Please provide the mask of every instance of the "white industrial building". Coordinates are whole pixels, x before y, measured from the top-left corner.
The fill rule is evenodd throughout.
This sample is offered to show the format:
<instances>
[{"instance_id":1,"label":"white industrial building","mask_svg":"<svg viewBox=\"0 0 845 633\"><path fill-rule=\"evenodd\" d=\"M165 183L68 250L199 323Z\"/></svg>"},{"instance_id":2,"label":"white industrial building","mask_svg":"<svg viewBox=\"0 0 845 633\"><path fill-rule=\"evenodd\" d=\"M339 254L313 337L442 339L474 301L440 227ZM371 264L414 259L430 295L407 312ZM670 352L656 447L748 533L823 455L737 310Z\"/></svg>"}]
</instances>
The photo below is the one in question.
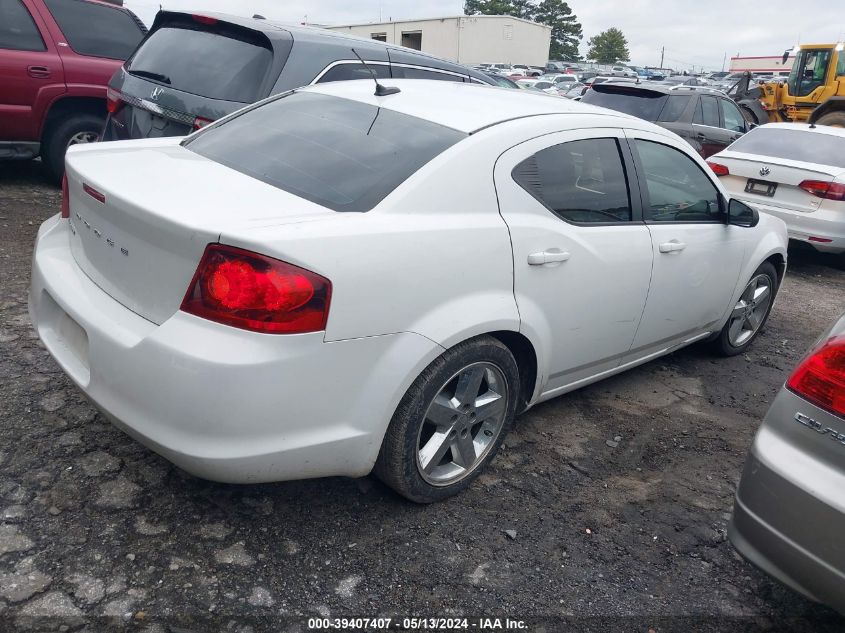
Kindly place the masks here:
<instances>
[{"instance_id":1,"label":"white industrial building","mask_svg":"<svg viewBox=\"0 0 845 633\"><path fill-rule=\"evenodd\" d=\"M544 66L548 59L551 33L551 27L519 18L500 15L475 15L451 17L332 26L325 28L362 37L408 47L463 64L496 63L522 64Z\"/></svg>"},{"instance_id":2,"label":"white industrial building","mask_svg":"<svg viewBox=\"0 0 845 633\"><path fill-rule=\"evenodd\" d=\"M784 64L781 56L753 56L747 57L739 56L731 57L730 64L730 72L748 71L753 72L770 72L774 74L786 74L790 71L795 58L792 54Z\"/></svg>"}]
</instances>

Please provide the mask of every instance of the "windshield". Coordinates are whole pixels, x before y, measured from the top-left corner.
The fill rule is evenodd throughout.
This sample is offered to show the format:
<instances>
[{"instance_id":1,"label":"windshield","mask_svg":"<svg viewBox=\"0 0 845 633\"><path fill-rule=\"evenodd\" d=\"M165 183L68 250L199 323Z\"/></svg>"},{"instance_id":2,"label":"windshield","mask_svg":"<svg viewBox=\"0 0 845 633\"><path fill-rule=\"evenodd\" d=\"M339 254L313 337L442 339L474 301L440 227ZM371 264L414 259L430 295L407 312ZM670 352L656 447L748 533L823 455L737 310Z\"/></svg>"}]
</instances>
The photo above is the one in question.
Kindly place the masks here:
<instances>
[{"instance_id":1,"label":"windshield","mask_svg":"<svg viewBox=\"0 0 845 633\"><path fill-rule=\"evenodd\" d=\"M832 53L831 49L811 49L809 50L800 50L794 62L787 83L790 95L798 97L807 96L825 82L825 78Z\"/></svg>"},{"instance_id":2,"label":"windshield","mask_svg":"<svg viewBox=\"0 0 845 633\"><path fill-rule=\"evenodd\" d=\"M352 100L305 92L294 92L246 110L223 123L186 140L183 145L193 152L273 186L336 211L368 211L420 168L448 148L468 135L426 120Z\"/></svg>"},{"instance_id":3,"label":"windshield","mask_svg":"<svg viewBox=\"0 0 845 633\"><path fill-rule=\"evenodd\" d=\"M845 168L845 137L806 130L786 129L779 129L778 123L759 127L741 137L730 146L731 151L811 163L841 168Z\"/></svg>"},{"instance_id":4,"label":"windshield","mask_svg":"<svg viewBox=\"0 0 845 633\"><path fill-rule=\"evenodd\" d=\"M650 121L656 121L668 97L666 94L652 91L633 88L606 85L599 88L594 87L592 90L588 90L580 102L603 107L629 114Z\"/></svg>"}]
</instances>

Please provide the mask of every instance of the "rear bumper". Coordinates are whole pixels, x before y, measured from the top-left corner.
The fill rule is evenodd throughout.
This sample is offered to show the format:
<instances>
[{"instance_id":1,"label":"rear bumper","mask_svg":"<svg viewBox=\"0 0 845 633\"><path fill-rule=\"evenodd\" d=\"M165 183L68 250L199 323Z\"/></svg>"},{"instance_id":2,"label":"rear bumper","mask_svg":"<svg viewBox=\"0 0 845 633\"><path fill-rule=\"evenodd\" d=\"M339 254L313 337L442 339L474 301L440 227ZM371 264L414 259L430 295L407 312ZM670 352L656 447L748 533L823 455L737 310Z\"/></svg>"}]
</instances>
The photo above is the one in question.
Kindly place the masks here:
<instances>
[{"instance_id":1,"label":"rear bumper","mask_svg":"<svg viewBox=\"0 0 845 633\"><path fill-rule=\"evenodd\" d=\"M845 531L845 474L806 448L820 442L832 442L829 437L817 435L787 418L782 423L795 424L797 434L808 441L803 447L792 441L779 430L765 421L752 446L737 492L734 510L729 526L728 535L735 548L748 560L776 579L812 600L825 603L845 614L845 549L842 544ZM774 414L783 416L790 400L798 398L783 392L774 403L767 419Z\"/></svg>"},{"instance_id":2,"label":"rear bumper","mask_svg":"<svg viewBox=\"0 0 845 633\"><path fill-rule=\"evenodd\" d=\"M422 335L403 333L325 343L323 333L283 336L251 333L178 312L160 325L149 322L121 305L96 286L75 263L68 245L68 223L55 216L41 226L34 251L30 301L30 316L44 345L73 381L115 425L190 473L209 479L235 483L272 481L336 475L360 476L370 472L391 416L411 381L442 349Z\"/></svg>"},{"instance_id":3,"label":"rear bumper","mask_svg":"<svg viewBox=\"0 0 845 633\"><path fill-rule=\"evenodd\" d=\"M845 252L845 213L826 210L822 208L810 213L792 211L764 204L758 200L740 197L743 201L756 207L760 211L779 217L786 223L789 238L807 243L822 252L839 253ZM824 243L810 240L811 236L832 240Z\"/></svg>"}]
</instances>

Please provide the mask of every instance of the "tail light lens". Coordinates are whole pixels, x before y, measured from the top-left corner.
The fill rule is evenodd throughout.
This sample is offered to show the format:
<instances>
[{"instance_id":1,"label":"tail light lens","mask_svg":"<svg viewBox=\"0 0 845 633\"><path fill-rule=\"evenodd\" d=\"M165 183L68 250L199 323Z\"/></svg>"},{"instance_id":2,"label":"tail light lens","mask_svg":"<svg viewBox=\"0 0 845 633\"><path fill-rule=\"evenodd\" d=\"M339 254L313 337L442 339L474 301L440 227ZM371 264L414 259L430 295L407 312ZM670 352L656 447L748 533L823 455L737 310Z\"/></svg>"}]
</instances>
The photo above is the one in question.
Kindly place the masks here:
<instances>
[{"instance_id":1,"label":"tail light lens","mask_svg":"<svg viewBox=\"0 0 845 633\"><path fill-rule=\"evenodd\" d=\"M67 220L70 216L69 201L69 192L67 175L66 172L63 176L61 185L62 189L61 215L60 217Z\"/></svg>"},{"instance_id":2,"label":"tail light lens","mask_svg":"<svg viewBox=\"0 0 845 633\"><path fill-rule=\"evenodd\" d=\"M110 87L107 89L106 100L107 110L109 114L115 114L122 107L123 103L120 92Z\"/></svg>"},{"instance_id":3,"label":"tail light lens","mask_svg":"<svg viewBox=\"0 0 845 633\"><path fill-rule=\"evenodd\" d=\"M331 295L331 282L320 275L285 262L249 251L220 244L209 244L205 251L182 303L182 311L217 322L252 331L277 334L291 334L325 330Z\"/></svg>"},{"instance_id":4,"label":"tail light lens","mask_svg":"<svg viewBox=\"0 0 845 633\"><path fill-rule=\"evenodd\" d=\"M198 130L214 122L213 120L197 116L193 123L193 129Z\"/></svg>"},{"instance_id":5,"label":"tail light lens","mask_svg":"<svg viewBox=\"0 0 845 633\"><path fill-rule=\"evenodd\" d=\"M822 198L840 201L845 201L845 184L839 183L814 180L804 180L798 186L812 195Z\"/></svg>"},{"instance_id":6,"label":"tail light lens","mask_svg":"<svg viewBox=\"0 0 845 633\"><path fill-rule=\"evenodd\" d=\"M718 163L708 161L707 164L716 175L720 177L730 175L729 167Z\"/></svg>"},{"instance_id":7,"label":"tail light lens","mask_svg":"<svg viewBox=\"0 0 845 633\"><path fill-rule=\"evenodd\" d=\"M845 336L837 336L829 339L805 357L787 381L787 388L819 407L836 414L845 417Z\"/></svg>"}]
</instances>

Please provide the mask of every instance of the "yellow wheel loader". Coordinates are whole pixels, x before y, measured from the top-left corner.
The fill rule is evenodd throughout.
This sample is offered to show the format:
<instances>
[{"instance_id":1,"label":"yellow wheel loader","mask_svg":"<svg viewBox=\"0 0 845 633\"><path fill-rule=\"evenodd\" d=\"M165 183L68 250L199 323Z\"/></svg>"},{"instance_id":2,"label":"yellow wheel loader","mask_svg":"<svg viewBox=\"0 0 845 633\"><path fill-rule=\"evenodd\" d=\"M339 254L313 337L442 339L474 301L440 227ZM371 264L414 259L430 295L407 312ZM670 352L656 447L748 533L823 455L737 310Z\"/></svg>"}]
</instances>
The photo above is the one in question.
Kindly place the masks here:
<instances>
[{"instance_id":1,"label":"yellow wheel loader","mask_svg":"<svg viewBox=\"0 0 845 633\"><path fill-rule=\"evenodd\" d=\"M804 45L785 52L783 58L784 63L793 52L795 58L789 77L783 82L770 82L759 85L752 85L751 75L747 72L744 78L727 93L735 99L749 122L760 124L771 122L798 122L845 127L845 56L843 43L834 44Z\"/></svg>"}]
</instances>

